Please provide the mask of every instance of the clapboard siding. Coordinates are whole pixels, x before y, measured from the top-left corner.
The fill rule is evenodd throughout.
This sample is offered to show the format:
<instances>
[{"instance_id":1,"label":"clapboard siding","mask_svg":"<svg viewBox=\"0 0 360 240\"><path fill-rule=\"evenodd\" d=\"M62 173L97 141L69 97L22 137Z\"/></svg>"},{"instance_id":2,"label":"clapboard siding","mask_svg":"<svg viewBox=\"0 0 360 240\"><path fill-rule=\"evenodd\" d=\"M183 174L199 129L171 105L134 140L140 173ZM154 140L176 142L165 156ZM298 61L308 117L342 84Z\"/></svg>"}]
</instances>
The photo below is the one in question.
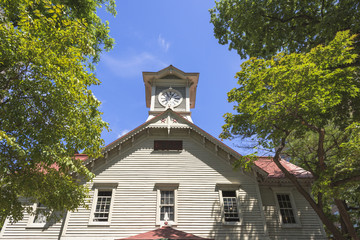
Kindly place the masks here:
<instances>
[{"instance_id":1,"label":"clapboard siding","mask_svg":"<svg viewBox=\"0 0 360 240\"><path fill-rule=\"evenodd\" d=\"M263 206L269 233L271 239L292 239L290 240L298 239L302 239L306 240L311 239L327 239L324 235L320 221L318 217L311 207L302 196L298 193L296 189L291 190L295 202L295 206L300 222L300 227L290 228L285 228L281 226L280 222L279 213L277 209L275 197L273 191L270 187L260 187L261 197L262 195Z\"/></svg>"},{"instance_id":2,"label":"clapboard siding","mask_svg":"<svg viewBox=\"0 0 360 240\"><path fill-rule=\"evenodd\" d=\"M259 205L254 179L239 172L233 170L231 165L224 159L218 156L210 150L215 148L209 144L205 146L187 135L182 137L184 150L180 152L153 152L153 141L158 138L163 140L164 136L148 137L138 141L133 147L129 147L118 154L109 154L106 166L99 166L95 171L96 177L93 181L110 182L119 182L116 190L112 215L111 225L107 227L88 226L89 221L90 209L79 208L78 212L71 213L64 234L65 239L79 238L96 239L100 236L104 239L110 239L127 237L155 229L157 226L155 221L156 213L156 201L157 193L154 188L155 183L179 183L177 207L178 215L177 229L204 237L213 237L217 239L261 239L264 234L264 228ZM224 226L221 221L221 211L219 201L219 194L215 183L240 183L241 187L239 192L243 221L243 226Z\"/></svg>"},{"instance_id":3,"label":"clapboard siding","mask_svg":"<svg viewBox=\"0 0 360 240\"><path fill-rule=\"evenodd\" d=\"M131 139L121 144L121 150L115 148L107 153L107 158L98 159L91 169L96 175L94 182L118 182L113 200L111 224L107 226L96 226L89 224L94 192L94 183L87 183L91 191L88 199L88 208L81 207L76 212L68 212L67 217L62 223L57 223L46 229L27 229L28 214L21 222L11 225L6 223L3 232L2 239L30 239L97 240L101 239L112 240L131 236L153 230L158 227L156 223L157 193L155 183L178 183L177 198L177 229L203 237L219 240L258 239L321 239L322 233L318 218L300 195L294 192L294 197L301 221L301 228L293 229L282 228L279 223L279 219L273 192L269 187L259 187L256 179L252 174L233 169L230 163L235 160L233 156L199 134L185 129L172 129L169 136L166 129L143 131L137 134ZM234 226L224 225L221 220L221 212L219 194L216 183L240 184L239 196L242 224ZM183 140L183 151L178 152L158 151L153 151L153 140Z\"/></svg>"},{"instance_id":4,"label":"clapboard siding","mask_svg":"<svg viewBox=\"0 0 360 240\"><path fill-rule=\"evenodd\" d=\"M2 234L0 237L2 239L58 239L58 238L62 223L61 222L49 224L49 225L45 230L41 228L29 228L28 226L29 218L29 214L25 213L24 218L20 221L16 223L12 224L9 221L9 219L7 219L2 230Z\"/></svg>"}]
</instances>

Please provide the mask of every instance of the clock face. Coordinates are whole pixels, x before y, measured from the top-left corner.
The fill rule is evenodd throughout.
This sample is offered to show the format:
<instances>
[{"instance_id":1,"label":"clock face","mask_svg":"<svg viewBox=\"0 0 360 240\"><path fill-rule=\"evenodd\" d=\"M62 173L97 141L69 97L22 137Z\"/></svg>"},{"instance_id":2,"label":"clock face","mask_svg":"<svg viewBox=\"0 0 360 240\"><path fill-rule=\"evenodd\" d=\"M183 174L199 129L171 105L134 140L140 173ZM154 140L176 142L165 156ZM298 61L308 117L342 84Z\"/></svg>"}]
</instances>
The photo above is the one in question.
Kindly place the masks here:
<instances>
[{"instance_id":1,"label":"clock face","mask_svg":"<svg viewBox=\"0 0 360 240\"><path fill-rule=\"evenodd\" d=\"M161 105L162 105L165 107L175 107L179 105L182 101L183 99L181 93L174 89L170 88L163 91L159 94L158 99Z\"/></svg>"}]
</instances>

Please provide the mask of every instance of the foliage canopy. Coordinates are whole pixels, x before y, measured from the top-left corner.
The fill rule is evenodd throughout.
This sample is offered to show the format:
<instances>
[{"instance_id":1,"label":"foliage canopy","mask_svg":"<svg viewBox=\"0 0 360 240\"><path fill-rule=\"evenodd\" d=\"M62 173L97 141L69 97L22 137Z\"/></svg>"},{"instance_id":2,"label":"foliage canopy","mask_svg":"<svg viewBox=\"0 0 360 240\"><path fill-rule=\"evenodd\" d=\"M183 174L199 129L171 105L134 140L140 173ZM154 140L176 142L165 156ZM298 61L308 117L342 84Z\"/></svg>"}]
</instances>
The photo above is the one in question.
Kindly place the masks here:
<instances>
[{"instance_id":1,"label":"foliage canopy","mask_svg":"<svg viewBox=\"0 0 360 240\"><path fill-rule=\"evenodd\" d=\"M92 156L99 156L103 141L99 135L107 125L101 118L98 108L100 104L88 87L101 83L88 69L92 67L92 62L97 62L102 48L111 49L113 41L108 34L109 30L107 24L102 22L96 14L96 8L106 1L100 0L69 0L65 1L35 0L1 0L0 5L0 161L0 217L11 216L13 221L19 221L23 216L23 210L32 211L31 207L22 204L21 200L31 202L40 202L48 207L50 213L55 211L74 210L84 203L87 192L87 187L79 184L80 179L89 180L93 175L81 162L73 157L75 153L82 150ZM115 14L114 2L110 0L108 7L111 13Z\"/></svg>"},{"instance_id":2,"label":"foliage canopy","mask_svg":"<svg viewBox=\"0 0 360 240\"><path fill-rule=\"evenodd\" d=\"M214 33L220 44L229 44L229 49L237 50L238 54L244 59L248 56L253 57L257 57L270 58L277 53L281 51L290 52L301 52L308 51L312 48L320 44L328 44L334 37L338 31L349 30L353 33L360 33L360 5L358 1L350 0L343 0L339 1L335 0L326 1L320 0L282 0L278 1L264 0L224 0L216 2L216 7L211 10L211 21L214 26Z\"/></svg>"},{"instance_id":3,"label":"foliage canopy","mask_svg":"<svg viewBox=\"0 0 360 240\"><path fill-rule=\"evenodd\" d=\"M222 138L231 138L235 135L258 138L259 145L267 149L277 149L274 159L280 168L286 172L280 165L279 161L280 153L284 153L313 174L315 181L313 187L314 201L292 174L286 174L310 203L321 219L337 239L344 239L344 235L356 236L353 227L359 224L360 174L359 136L360 118L360 83L358 73L358 67L351 65L356 61L358 56L354 51L353 45L356 35L350 36L349 30L337 34L334 40L325 46L319 45L307 53L298 53L286 54L280 53L268 60L252 58L241 65L242 70L237 75L239 87L230 91L228 97L230 102L235 102L236 114L228 113L224 116L226 123L223 127ZM328 208L330 202L338 207L342 221L346 226L347 232L341 234L329 219L331 213ZM339 209L344 207L344 212Z\"/></svg>"},{"instance_id":4,"label":"foliage canopy","mask_svg":"<svg viewBox=\"0 0 360 240\"><path fill-rule=\"evenodd\" d=\"M360 50L360 43L358 35L360 31L360 2L351 0L338 1L304 0L277 1L265 0L221 0L216 3L216 7L210 10L215 36L221 44L229 44L229 49L236 49L241 58L253 57L242 65L242 69L237 75L240 87L229 92L229 101L237 102L236 114L227 114L222 137L229 138L239 135L243 137L254 137L264 149L276 149L274 159L277 165L293 183L317 213L332 236L338 239L350 238L357 239L360 234L353 228L359 226L359 185L360 175L358 137L359 139L359 74L360 58L356 55ZM279 161L280 154L285 155L292 161L314 174L315 182L312 193L315 201L286 169L282 167ZM330 206L336 206L338 214L332 214ZM238 165L242 165L245 161L239 161Z\"/></svg>"}]
</instances>

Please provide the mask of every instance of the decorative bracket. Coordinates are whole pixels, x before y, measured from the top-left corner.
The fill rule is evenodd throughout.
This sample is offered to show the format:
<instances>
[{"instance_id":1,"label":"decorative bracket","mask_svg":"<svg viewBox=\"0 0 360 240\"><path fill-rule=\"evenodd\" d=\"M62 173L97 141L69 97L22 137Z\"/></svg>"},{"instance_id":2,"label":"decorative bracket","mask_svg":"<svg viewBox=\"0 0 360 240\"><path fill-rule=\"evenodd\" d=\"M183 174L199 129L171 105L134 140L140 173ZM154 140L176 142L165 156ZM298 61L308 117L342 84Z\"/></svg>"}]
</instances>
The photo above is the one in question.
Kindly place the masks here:
<instances>
[{"instance_id":1,"label":"decorative bracket","mask_svg":"<svg viewBox=\"0 0 360 240\"><path fill-rule=\"evenodd\" d=\"M171 126L170 121L170 115L168 115L167 120L168 136L170 133Z\"/></svg>"}]
</instances>

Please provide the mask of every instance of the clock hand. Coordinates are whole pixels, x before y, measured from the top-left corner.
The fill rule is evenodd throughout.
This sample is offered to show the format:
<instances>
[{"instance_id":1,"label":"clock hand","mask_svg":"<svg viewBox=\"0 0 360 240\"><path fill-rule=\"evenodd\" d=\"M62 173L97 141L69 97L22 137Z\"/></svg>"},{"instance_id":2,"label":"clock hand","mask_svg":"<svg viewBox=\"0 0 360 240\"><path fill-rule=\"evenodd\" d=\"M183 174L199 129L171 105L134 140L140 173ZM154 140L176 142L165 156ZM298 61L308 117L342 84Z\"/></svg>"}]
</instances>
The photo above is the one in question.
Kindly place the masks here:
<instances>
[{"instance_id":1,"label":"clock hand","mask_svg":"<svg viewBox=\"0 0 360 240\"><path fill-rule=\"evenodd\" d=\"M171 97L167 91L166 94L166 98L168 102L171 98Z\"/></svg>"}]
</instances>

